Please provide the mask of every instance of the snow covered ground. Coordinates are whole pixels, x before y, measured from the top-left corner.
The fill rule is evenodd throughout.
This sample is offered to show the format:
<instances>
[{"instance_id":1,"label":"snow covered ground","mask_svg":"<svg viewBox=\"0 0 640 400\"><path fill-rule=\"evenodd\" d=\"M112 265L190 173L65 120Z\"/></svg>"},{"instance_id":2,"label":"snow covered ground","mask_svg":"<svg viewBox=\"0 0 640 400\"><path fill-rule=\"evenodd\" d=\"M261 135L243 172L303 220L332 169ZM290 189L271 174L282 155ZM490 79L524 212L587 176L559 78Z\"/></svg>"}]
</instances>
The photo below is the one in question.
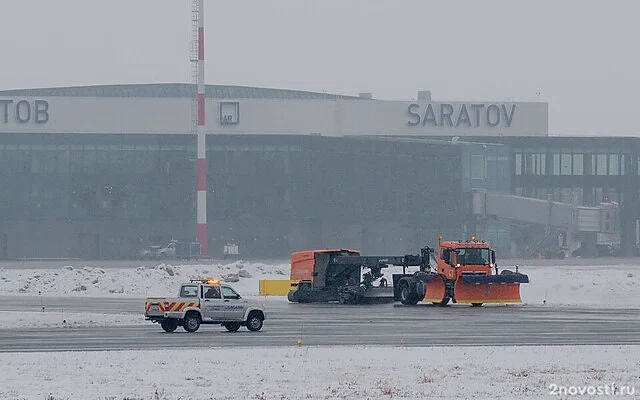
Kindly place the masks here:
<instances>
[{"instance_id":1,"label":"snow covered ground","mask_svg":"<svg viewBox=\"0 0 640 400\"><path fill-rule=\"evenodd\" d=\"M0 295L87 296L114 296L142 298L149 296L174 296L180 283L194 277L237 278L237 282L228 281L244 296L259 296L259 279L289 279L289 265L245 262L239 261L225 264L151 264L137 268L109 269L83 266L77 263L54 269L0 269ZM521 291L524 304L571 305L617 307L640 306L639 289L640 265L626 264L611 265L561 266L520 266L520 271L529 275L531 283L522 285ZM386 275L400 271L394 268L385 270Z\"/></svg>"},{"instance_id":2,"label":"snow covered ground","mask_svg":"<svg viewBox=\"0 0 640 400\"><path fill-rule=\"evenodd\" d=\"M597 307L640 307L640 264L617 264L619 265L565 266L561 267L549 266L521 266L520 271L529 275L531 283L521 285L522 301L527 304L546 304L552 306L568 306L566 305Z\"/></svg>"},{"instance_id":3,"label":"snow covered ground","mask_svg":"<svg viewBox=\"0 0 640 400\"><path fill-rule=\"evenodd\" d=\"M54 400L69 399L162 399L166 400L189 399L350 399L456 399L461 398L498 399L598 398L631 398L640 394L640 346L484 347L429 347L421 348L399 347L303 347L281 348L210 348L195 350L80 352L0 354L3 372L0 376L0 399Z\"/></svg>"},{"instance_id":4,"label":"snow covered ground","mask_svg":"<svg viewBox=\"0 0 640 400\"><path fill-rule=\"evenodd\" d=\"M239 261L225 264L214 263L210 264L158 264L151 262L147 265L133 268L110 269L84 266L80 263L72 263L57 269L0 269L0 295L19 294L54 296L113 296L136 297L159 296L175 296L181 283L193 278L221 278L227 280L244 296L257 296L259 292L259 279L289 279L289 266L280 264L252 263Z\"/></svg>"},{"instance_id":5,"label":"snow covered ground","mask_svg":"<svg viewBox=\"0 0 640 400\"><path fill-rule=\"evenodd\" d=\"M0 311L0 329L42 328L65 327L63 328L78 327L112 327L116 325L147 325L151 324L143 318L142 311L136 319L129 314L80 313L72 313L66 312L62 309L45 309L45 311L22 311L19 313L12 311Z\"/></svg>"},{"instance_id":6,"label":"snow covered ground","mask_svg":"<svg viewBox=\"0 0 640 400\"><path fill-rule=\"evenodd\" d=\"M469 348L431 347L308 347L304 345L281 348L211 348L190 350L24 353L0 353L0 399L109 399L114 400L137 399L366 399L541 398L604 397L616 387L618 397L631 399L630 390L640 395L640 346L478 347ZM126 269L85 267L80 263L52 269L0 269L0 296L57 296L142 298L148 296L174 295L180 283L193 277L239 278L232 285L247 297L258 296L258 279L288 279L288 264L235 262L226 264L155 265ZM616 264L596 266L521 266L520 271L529 274L531 283L522 286L523 303L549 308L573 305L595 307L640 307L639 284L640 266ZM69 313L49 309L20 313L0 312L0 328L93 326L145 324L144 319L135 320L126 315L89 313ZM269 297L263 301L286 301L285 297Z\"/></svg>"},{"instance_id":7,"label":"snow covered ground","mask_svg":"<svg viewBox=\"0 0 640 400\"><path fill-rule=\"evenodd\" d=\"M181 282L196 277L237 278L237 282L230 283L245 297L259 297L259 279L288 279L289 265L237 261L224 264L151 264L134 268L109 268L87 267L79 263L51 269L0 269L0 296L12 295L19 296L75 296L143 298L149 296L174 296ZM520 266L520 271L529 275L531 283L521 285L523 304L551 307L573 306L604 307L640 307L640 266L631 264L592 266ZM92 326L111 326L119 324L145 323L123 315L90 313L65 313L61 310L47 308L44 313L37 309L23 313L16 320L15 313L0 310L0 328ZM260 297L264 301L286 301L286 297ZM390 268L385 273L389 275L402 270Z\"/></svg>"}]
</instances>

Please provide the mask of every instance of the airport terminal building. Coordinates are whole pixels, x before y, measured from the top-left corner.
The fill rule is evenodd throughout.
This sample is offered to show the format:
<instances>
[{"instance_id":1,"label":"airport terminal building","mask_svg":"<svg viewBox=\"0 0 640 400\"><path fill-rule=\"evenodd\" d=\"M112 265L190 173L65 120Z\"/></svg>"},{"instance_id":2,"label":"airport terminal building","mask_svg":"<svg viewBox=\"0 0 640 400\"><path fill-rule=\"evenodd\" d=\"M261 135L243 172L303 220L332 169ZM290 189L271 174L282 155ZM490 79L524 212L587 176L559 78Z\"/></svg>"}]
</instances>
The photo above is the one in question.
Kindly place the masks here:
<instances>
[{"instance_id":1,"label":"airport terminal building","mask_svg":"<svg viewBox=\"0 0 640 400\"><path fill-rule=\"evenodd\" d=\"M242 258L282 258L299 249L332 247L355 248L370 254L418 253L420 246L437 244L437 236L465 240L475 234L491 242L502 257L516 256L564 228L555 222L554 212L567 205L591 207L614 203L616 212L606 214L607 221L569 236L585 243L616 243L624 255L635 255L640 214L638 157L640 141L636 138L599 138L553 137L548 134L548 103L432 101L430 92L420 92L413 101L380 101L369 95L345 96L299 91L230 86L206 86L207 227L209 255L220 256L226 243L233 239L239 246ZM171 239L193 241L196 234L196 142L194 112L195 86L187 84L141 84L0 91L0 259L47 258L126 259L150 244L164 244ZM485 193L506 195L500 209L508 209L518 197L538 198L527 217L489 212L491 205L478 202ZM585 224L568 221L562 226Z\"/></svg>"}]
</instances>

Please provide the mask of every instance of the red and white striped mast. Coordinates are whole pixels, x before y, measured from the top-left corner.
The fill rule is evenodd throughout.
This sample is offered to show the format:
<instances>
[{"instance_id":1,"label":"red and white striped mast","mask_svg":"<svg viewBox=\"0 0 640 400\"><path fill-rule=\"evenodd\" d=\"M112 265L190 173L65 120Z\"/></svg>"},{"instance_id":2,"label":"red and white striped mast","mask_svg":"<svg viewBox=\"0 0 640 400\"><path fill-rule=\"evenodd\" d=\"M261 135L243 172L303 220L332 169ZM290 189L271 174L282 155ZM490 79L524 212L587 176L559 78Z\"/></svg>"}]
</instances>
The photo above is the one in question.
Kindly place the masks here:
<instances>
[{"instance_id":1,"label":"red and white striped mast","mask_svg":"<svg viewBox=\"0 0 640 400\"><path fill-rule=\"evenodd\" d=\"M204 0L196 0L193 5L197 8L197 105L197 126L196 130L197 140L196 179L197 201L196 207L197 241L201 246L201 255L208 255L207 222L206 156L205 102L205 79L204 56L204 12L203 8Z\"/></svg>"}]
</instances>

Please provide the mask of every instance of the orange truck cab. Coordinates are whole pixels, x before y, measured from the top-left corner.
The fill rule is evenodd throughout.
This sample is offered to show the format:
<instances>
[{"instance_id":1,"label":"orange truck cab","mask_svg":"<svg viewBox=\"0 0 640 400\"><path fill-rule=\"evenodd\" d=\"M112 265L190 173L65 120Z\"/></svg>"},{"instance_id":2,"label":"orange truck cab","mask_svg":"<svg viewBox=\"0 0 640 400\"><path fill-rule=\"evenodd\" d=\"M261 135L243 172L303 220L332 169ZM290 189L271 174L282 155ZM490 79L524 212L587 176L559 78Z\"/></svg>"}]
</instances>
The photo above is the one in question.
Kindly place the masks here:
<instances>
[{"instance_id":1,"label":"orange truck cab","mask_svg":"<svg viewBox=\"0 0 640 400\"><path fill-rule=\"evenodd\" d=\"M495 261L495 253L487 243L477 243L474 239L470 242L440 241L437 267L437 272L449 279L459 279L464 273L469 273L490 275Z\"/></svg>"}]
</instances>

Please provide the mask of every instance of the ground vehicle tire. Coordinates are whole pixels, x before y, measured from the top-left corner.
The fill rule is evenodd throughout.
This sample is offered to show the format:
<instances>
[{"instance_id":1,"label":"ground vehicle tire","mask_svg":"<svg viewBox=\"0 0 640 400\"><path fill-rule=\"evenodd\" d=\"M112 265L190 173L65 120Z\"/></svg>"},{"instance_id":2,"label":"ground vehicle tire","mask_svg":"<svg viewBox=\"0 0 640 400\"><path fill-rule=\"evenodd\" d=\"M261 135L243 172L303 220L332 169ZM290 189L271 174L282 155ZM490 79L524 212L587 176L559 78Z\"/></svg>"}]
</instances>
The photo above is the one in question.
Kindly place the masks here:
<instances>
[{"instance_id":1,"label":"ground vehicle tire","mask_svg":"<svg viewBox=\"0 0 640 400\"><path fill-rule=\"evenodd\" d=\"M246 324L248 330L253 331L258 331L262 328L263 324L263 314L258 311L253 311L249 313Z\"/></svg>"},{"instance_id":2,"label":"ground vehicle tire","mask_svg":"<svg viewBox=\"0 0 640 400\"><path fill-rule=\"evenodd\" d=\"M442 301L438 302L433 302L434 305L445 306L450 302L450 298L449 297L445 297Z\"/></svg>"},{"instance_id":3,"label":"ground vehicle tire","mask_svg":"<svg viewBox=\"0 0 640 400\"><path fill-rule=\"evenodd\" d=\"M408 281L400 281L399 287L401 303L405 305L414 305L418 303L418 297L416 293L411 292Z\"/></svg>"},{"instance_id":4,"label":"ground vehicle tire","mask_svg":"<svg viewBox=\"0 0 640 400\"><path fill-rule=\"evenodd\" d=\"M188 312L184 319L183 326L186 332L195 332L199 329L201 321L200 315L195 312L192 311Z\"/></svg>"},{"instance_id":5,"label":"ground vehicle tire","mask_svg":"<svg viewBox=\"0 0 640 400\"><path fill-rule=\"evenodd\" d=\"M241 325L239 322L228 322L230 323L225 323L224 326L228 331L233 332L238 331Z\"/></svg>"},{"instance_id":6,"label":"ground vehicle tire","mask_svg":"<svg viewBox=\"0 0 640 400\"><path fill-rule=\"evenodd\" d=\"M356 299L355 295L351 293L346 292L344 293L340 293L339 296L339 303L348 305L349 304L356 304Z\"/></svg>"},{"instance_id":7,"label":"ground vehicle tire","mask_svg":"<svg viewBox=\"0 0 640 400\"><path fill-rule=\"evenodd\" d=\"M290 302L304 303L308 303L310 299L311 289L312 291L311 282L305 281L300 281L296 289L289 292L287 297Z\"/></svg>"},{"instance_id":8,"label":"ground vehicle tire","mask_svg":"<svg viewBox=\"0 0 640 400\"><path fill-rule=\"evenodd\" d=\"M472 307L479 307L483 305L483 303L472 303Z\"/></svg>"},{"instance_id":9,"label":"ground vehicle tire","mask_svg":"<svg viewBox=\"0 0 640 400\"><path fill-rule=\"evenodd\" d=\"M173 332L177 329L178 325L178 321L174 319L166 319L162 321L161 320L161 325L162 329L166 332Z\"/></svg>"}]
</instances>

